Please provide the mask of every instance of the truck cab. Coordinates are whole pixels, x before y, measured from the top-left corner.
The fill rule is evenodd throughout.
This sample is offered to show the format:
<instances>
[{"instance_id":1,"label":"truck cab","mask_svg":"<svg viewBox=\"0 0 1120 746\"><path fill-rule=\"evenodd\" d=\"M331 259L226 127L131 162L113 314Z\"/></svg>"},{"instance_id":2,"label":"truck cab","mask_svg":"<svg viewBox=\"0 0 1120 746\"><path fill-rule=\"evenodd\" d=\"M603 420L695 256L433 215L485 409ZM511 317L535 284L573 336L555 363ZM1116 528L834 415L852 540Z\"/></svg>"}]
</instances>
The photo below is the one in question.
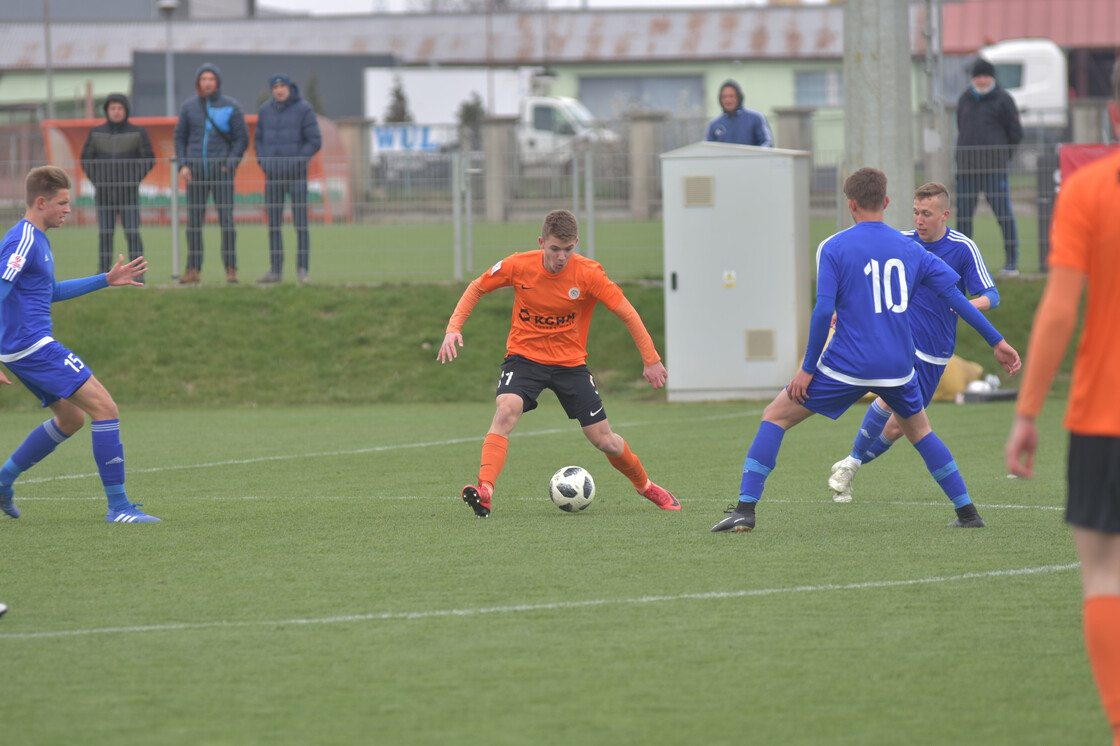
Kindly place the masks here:
<instances>
[{"instance_id":1,"label":"truck cab","mask_svg":"<svg viewBox=\"0 0 1120 746\"><path fill-rule=\"evenodd\" d=\"M574 150L581 144L612 143L618 142L619 136L615 133L599 126L590 111L578 99L556 96L532 96L522 100L516 132L518 150L522 165L554 165L569 161Z\"/></svg>"},{"instance_id":2,"label":"truck cab","mask_svg":"<svg viewBox=\"0 0 1120 746\"><path fill-rule=\"evenodd\" d=\"M992 63L995 68L997 81L1015 100L1024 127L1063 130L1068 126L1068 84L1067 59L1061 48L1050 39L1012 39L987 46L979 50L979 56Z\"/></svg>"}]
</instances>

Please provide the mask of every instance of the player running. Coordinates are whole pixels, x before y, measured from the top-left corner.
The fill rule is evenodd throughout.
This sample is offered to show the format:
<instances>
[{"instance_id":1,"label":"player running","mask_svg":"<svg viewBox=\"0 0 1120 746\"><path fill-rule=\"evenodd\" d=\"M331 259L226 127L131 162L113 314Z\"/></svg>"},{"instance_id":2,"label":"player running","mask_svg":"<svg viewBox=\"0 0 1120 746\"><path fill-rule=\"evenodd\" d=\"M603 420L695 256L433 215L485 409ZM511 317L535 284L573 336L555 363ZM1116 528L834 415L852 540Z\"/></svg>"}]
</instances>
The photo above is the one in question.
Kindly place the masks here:
<instances>
[{"instance_id":1,"label":"player running","mask_svg":"<svg viewBox=\"0 0 1120 746\"><path fill-rule=\"evenodd\" d=\"M982 312L999 306L1000 296L974 242L962 233L946 228L950 212L950 197L947 187L932 181L915 191L913 207L914 230L902 233L917 241L928 251L944 260L960 277L957 287L964 294L975 296L970 302ZM925 286L919 285L913 293L908 317L915 347L914 366L921 391L923 406L928 407L955 348L958 316ZM851 501L851 482L860 466L882 455L903 435L902 428L884 400L880 396L871 404L855 437L850 455L833 464L828 482L835 502L846 503Z\"/></svg>"},{"instance_id":2,"label":"player running","mask_svg":"<svg viewBox=\"0 0 1120 746\"><path fill-rule=\"evenodd\" d=\"M680 510L680 502L668 491L650 481L641 462L623 438L611 430L603 404L586 363L588 330L595 305L600 302L623 321L638 347L644 365L643 376L656 390L664 385L668 374L638 313L599 264L574 252L578 243L578 222L567 210L555 210L545 217L537 250L517 253L503 259L468 285L449 321L437 358L443 364L455 359L463 342L461 328L482 296L504 287L514 287L514 304L511 326L496 393L496 412L483 444L477 483L464 486L461 497L480 519L490 515L495 484L507 457L508 439L522 414L536 408L538 395L546 388L553 390L570 419L578 420L588 440L606 455L609 462L632 482L637 492L664 510Z\"/></svg>"},{"instance_id":3,"label":"player running","mask_svg":"<svg viewBox=\"0 0 1120 746\"><path fill-rule=\"evenodd\" d=\"M61 227L70 211L70 179L64 170L51 165L32 169L26 179L27 210L24 218L5 234L0 249L0 360L55 416L33 430L0 469L0 511L15 519L21 515L14 503L13 482L85 425L85 415L90 415L93 453L108 502L107 523L155 523L160 520L143 512L126 497L123 447L120 441L118 409L110 394L77 356L52 338L51 303L69 299L110 286L143 285L137 280L147 269L143 256L123 265L123 255L107 273L56 283L47 229Z\"/></svg>"},{"instance_id":4,"label":"player running","mask_svg":"<svg viewBox=\"0 0 1120 746\"><path fill-rule=\"evenodd\" d=\"M922 403L922 394L913 368L913 343L908 316L911 295L920 283L951 306L993 346L996 359L1013 375L1021 366L1018 354L957 288L958 275L940 259L883 222L883 213L888 203L885 174L875 168L862 168L848 177L843 187L855 225L823 241L817 250L818 284L805 360L788 386L767 406L743 467L739 500L733 511L710 530L744 532L755 528L755 510L787 430L818 412L835 420L870 390L882 397L899 416L902 429L922 457L929 471L953 504L957 517L949 526L980 527L984 526L949 450L932 431ZM835 311L837 332L825 350L829 326Z\"/></svg>"}]
</instances>

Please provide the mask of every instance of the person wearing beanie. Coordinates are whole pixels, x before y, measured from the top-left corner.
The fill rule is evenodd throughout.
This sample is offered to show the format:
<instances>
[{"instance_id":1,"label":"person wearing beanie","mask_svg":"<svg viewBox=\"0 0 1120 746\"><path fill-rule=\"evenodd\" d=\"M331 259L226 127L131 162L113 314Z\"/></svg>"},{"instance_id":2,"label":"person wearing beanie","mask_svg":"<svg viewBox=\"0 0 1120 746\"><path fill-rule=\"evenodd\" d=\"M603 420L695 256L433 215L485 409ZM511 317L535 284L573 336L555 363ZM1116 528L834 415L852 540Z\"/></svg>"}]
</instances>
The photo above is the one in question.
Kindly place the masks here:
<instances>
[{"instance_id":1,"label":"person wearing beanie","mask_svg":"<svg viewBox=\"0 0 1120 746\"><path fill-rule=\"evenodd\" d=\"M238 283L233 211L234 203L235 173L248 145L248 132L243 111L238 101L221 93L221 73L215 65L206 62L196 71L196 93L182 104L174 133L175 150L179 163L179 172L186 185L188 208L187 238L188 253L186 270L179 280L181 284L198 284L203 254L202 231L208 197L212 194L221 229L221 254L228 283Z\"/></svg>"},{"instance_id":2,"label":"person wearing beanie","mask_svg":"<svg viewBox=\"0 0 1120 746\"><path fill-rule=\"evenodd\" d=\"M264 192L269 238L270 270L257 281L261 284L274 284L282 281L283 265L283 247L281 234L285 197L290 197L293 223L297 237L296 269L298 281L302 284L309 280L309 242L307 198L308 190L308 163L322 145L316 114L310 103L303 99L296 84L285 73L276 73L268 79L272 95L259 109L254 141L257 160L266 178Z\"/></svg>"},{"instance_id":3,"label":"person wearing beanie","mask_svg":"<svg viewBox=\"0 0 1120 746\"><path fill-rule=\"evenodd\" d=\"M144 127L129 122L130 107L128 98L124 94L112 93L106 97L103 108L107 120L90 130L81 152L79 163L95 190L94 196L99 233L98 273L107 273L113 264L113 248L115 227L118 216L126 239L130 261L143 255L143 247L140 235L139 184L154 166L154 152L148 132Z\"/></svg>"},{"instance_id":4,"label":"person wearing beanie","mask_svg":"<svg viewBox=\"0 0 1120 746\"><path fill-rule=\"evenodd\" d=\"M705 139L711 141L767 147L773 147L773 138L766 119L761 113L743 107L743 91L735 80L727 80L722 84L719 94L719 101L722 111L720 115L710 122Z\"/></svg>"},{"instance_id":5,"label":"person wearing beanie","mask_svg":"<svg viewBox=\"0 0 1120 746\"><path fill-rule=\"evenodd\" d=\"M1023 133L1018 109L1011 95L997 83L993 63L979 57L971 67L971 85L959 98L957 109L958 136L956 151L957 230L969 237L973 237L973 217L982 192L998 220L1004 241L1005 261L1001 274L1006 276L1018 274L1018 241L1017 227L1010 199L1008 171L1014 148L1022 139Z\"/></svg>"}]
</instances>

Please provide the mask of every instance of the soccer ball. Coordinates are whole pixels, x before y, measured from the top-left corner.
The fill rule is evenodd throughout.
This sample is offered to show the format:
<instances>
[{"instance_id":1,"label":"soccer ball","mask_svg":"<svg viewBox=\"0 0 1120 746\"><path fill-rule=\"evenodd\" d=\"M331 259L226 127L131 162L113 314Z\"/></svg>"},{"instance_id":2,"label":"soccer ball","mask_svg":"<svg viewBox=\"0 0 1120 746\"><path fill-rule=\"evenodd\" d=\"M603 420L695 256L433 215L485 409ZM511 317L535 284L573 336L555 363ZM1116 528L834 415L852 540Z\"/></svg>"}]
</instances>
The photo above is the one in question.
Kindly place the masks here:
<instances>
[{"instance_id":1,"label":"soccer ball","mask_svg":"<svg viewBox=\"0 0 1120 746\"><path fill-rule=\"evenodd\" d=\"M585 510L595 497L595 485L591 474L583 468L578 466L566 466L557 471L552 477L549 484L549 496L557 507L566 512L576 512Z\"/></svg>"}]
</instances>

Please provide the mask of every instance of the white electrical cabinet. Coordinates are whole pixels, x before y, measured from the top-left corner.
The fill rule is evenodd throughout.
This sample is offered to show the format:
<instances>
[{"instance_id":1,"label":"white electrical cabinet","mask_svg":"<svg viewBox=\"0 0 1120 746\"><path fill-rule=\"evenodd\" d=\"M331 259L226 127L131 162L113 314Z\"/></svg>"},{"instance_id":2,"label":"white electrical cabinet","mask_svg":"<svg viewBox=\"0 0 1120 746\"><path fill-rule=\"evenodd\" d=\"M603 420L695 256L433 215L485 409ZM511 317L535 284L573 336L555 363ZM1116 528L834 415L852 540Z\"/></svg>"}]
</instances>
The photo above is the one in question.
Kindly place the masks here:
<instances>
[{"instance_id":1,"label":"white electrical cabinet","mask_svg":"<svg viewBox=\"0 0 1120 746\"><path fill-rule=\"evenodd\" d=\"M812 287L816 247L809 244L809 156L807 152L707 142L700 142L661 155L664 237L664 274L667 387L669 401L771 398L790 381L803 360L814 297Z\"/></svg>"}]
</instances>

